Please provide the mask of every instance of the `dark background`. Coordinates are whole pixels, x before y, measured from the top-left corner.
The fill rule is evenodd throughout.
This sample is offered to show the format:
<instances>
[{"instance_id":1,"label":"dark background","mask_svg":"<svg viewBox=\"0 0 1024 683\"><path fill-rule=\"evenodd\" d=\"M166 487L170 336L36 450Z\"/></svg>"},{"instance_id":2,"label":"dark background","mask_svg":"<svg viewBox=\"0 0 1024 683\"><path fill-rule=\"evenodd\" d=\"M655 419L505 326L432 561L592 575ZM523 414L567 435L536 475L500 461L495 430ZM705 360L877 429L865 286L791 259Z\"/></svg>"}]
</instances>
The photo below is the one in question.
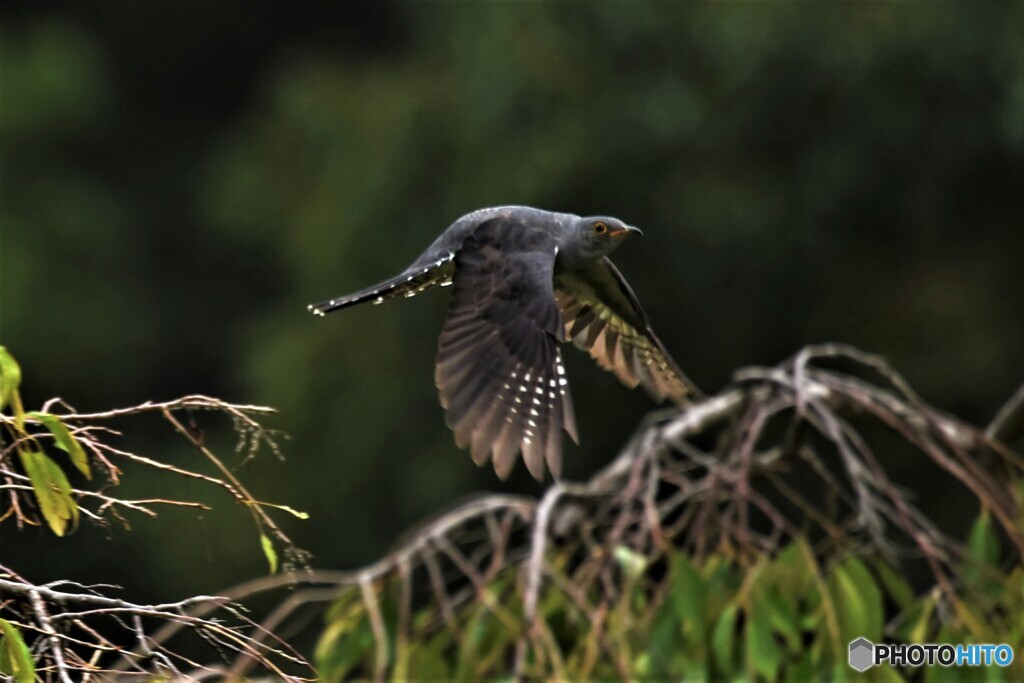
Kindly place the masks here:
<instances>
[{"instance_id":1,"label":"dark background","mask_svg":"<svg viewBox=\"0 0 1024 683\"><path fill-rule=\"evenodd\" d=\"M616 215L646 231L614 255L676 359L706 392L724 387L738 366L777 363L808 342L843 341L885 355L931 403L983 425L1024 378L1024 4L920 3L366 3L368 5L192 2L7 3L0 12L0 339L22 364L27 408L56 395L89 412L197 392L279 409L270 423L290 434L283 463L266 454L238 471L258 497L306 510L312 520L280 519L318 566L343 568L371 561L415 521L477 490L541 490L520 469L504 484L453 446L431 379L447 291L314 319L304 305L374 283L400 270L457 216L485 205L520 203L576 213ZM85 524L68 540L0 525L1 560L37 582L60 577L119 583L137 601L212 592L267 571L251 521L227 496L129 468L123 494L197 497L217 506L213 513L164 512L156 522L132 517L133 530ZM640 391L629 392L578 352L567 357L583 445L567 447L566 475L584 478L610 459L653 403ZM157 417L119 422L128 435L115 443L174 464L204 466ZM941 484L880 453L915 489L927 510L964 526L977 510L945 499ZM211 442L232 462L227 424L209 423Z\"/></svg>"}]
</instances>

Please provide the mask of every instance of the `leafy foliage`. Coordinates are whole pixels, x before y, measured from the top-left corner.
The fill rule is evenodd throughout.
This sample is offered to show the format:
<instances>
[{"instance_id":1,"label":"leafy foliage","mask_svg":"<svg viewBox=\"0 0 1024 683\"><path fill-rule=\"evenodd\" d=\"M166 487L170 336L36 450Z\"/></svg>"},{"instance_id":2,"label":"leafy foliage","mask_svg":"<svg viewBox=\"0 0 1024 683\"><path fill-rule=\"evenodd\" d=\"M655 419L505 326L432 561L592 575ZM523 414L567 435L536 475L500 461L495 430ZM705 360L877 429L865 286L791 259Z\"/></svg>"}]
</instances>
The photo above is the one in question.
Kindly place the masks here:
<instances>
[{"instance_id":1,"label":"leafy foliage","mask_svg":"<svg viewBox=\"0 0 1024 683\"><path fill-rule=\"evenodd\" d=\"M19 630L15 626L5 619L0 619L0 673L14 679L15 683L30 683L35 680L35 664L31 654Z\"/></svg>"},{"instance_id":2,"label":"leafy foliage","mask_svg":"<svg viewBox=\"0 0 1024 683\"><path fill-rule=\"evenodd\" d=\"M983 580L978 573L963 572L961 589L966 596L988 595L984 601L959 601L944 619L936 612L937 592L932 590L917 596L892 563L876 556L825 556L799 537L774 554L743 562L724 549L697 561L679 552L671 553L657 578L650 572L630 582L621 599L597 619L580 602L595 597L563 591L553 582L540 598L541 621L552 626L540 639L546 646L530 654L527 671L529 679L584 680L634 679L647 680L731 680L736 678L795 681L850 678L855 674L847 665L847 643L861 636L874 642L1009 643L1020 653L1024 647L1024 571L1019 564L1006 573L989 564ZM396 595L383 596L385 622L397 679L410 670L424 678L467 681L505 678L519 640L528 628L519 616L523 594L511 571L487 585L484 598L466 600L447 621L435 607L425 606L413 616L414 636L404 643L396 637ZM374 632L367 613L354 592L339 600L326 615L327 625L317 649L317 665L325 681L341 681L368 674L374 668ZM957 671L958 678L984 674L986 681L1020 680L1024 666L1019 656L1009 670ZM866 680L893 681L913 675L913 671L879 667L866 673ZM943 670L932 668L924 672L925 681L943 680ZM964 568L988 559L976 556L973 547ZM972 535L981 527L993 532L982 515Z\"/></svg>"},{"instance_id":3,"label":"leafy foliage","mask_svg":"<svg viewBox=\"0 0 1024 683\"><path fill-rule=\"evenodd\" d=\"M117 487L126 471L152 470L164 475L182 477L221 489L249 512L259 533L260 546L273 574L282 564L291 571L305 563L308 556L294 545L264 508L278 509L301 519L309 516L290 507L258 501L208 447L174 415L181 411L217 411L229 416L238 439L236 450L251 458L262 445L276 452L275 434L256 419L271 410L258 406L238 406L200 395L162 403L147 402L133 407L89 414L76 411L59 399L50 399L40 411L25 412L20 394L21 368L7 349L0 345L0 490L5 508L0 520L20 529L44 524L57 536L69 535L84 517L97 526L117 521L128 527L128 513L156 517L159 508L211 509L201 502L170 497L133 498L118 495ZM38 586L12 567L10 553L0 559L0 675L21 683L35 680L40 671L49 680L70 683L75 675L99 677L127 672L133 677L188 679L220 670L220 665L197 663L176 647L165 645L178 630L187 630L208 644L226 662L231 655L288 680L304 680L283 670L310 671L304 658L265 629L259 628L239 605L223 597L201 596L150 605L107 595L114 585L86 586L78 582L74 566L68 568L69 576ZM107 426L109 420L148 413L158 414L220 474L222 478L134 453L107 441L111 434L120 434Z\"/></svg>"},{"instance_id":4,"label":"leafy foliage","mask_svg":"<svg viewBox=\"0 0 1024 683\"><path fill-rule=\"evenodd\" d=\"M1021 488L1024 460L996 438L928 406L884 360L842 345L809 346L776 368L744 368L736 386L672 415L646 423L618 458L586 483L555 482L536 503L493 496L463 505L429 523L391 553L355 576L329 613L316 658L327 680L425 670L439 677L467 680L513 676L534 679L809 680L846 678L849 642L862 637L874 642L1007 643L1024 648L1022 577ZM982 509L963 542L956 540L919 512L910 491L893 483L877 447L884 438L863 416L870 415L915 450L921 475L933 467L952 474L956 487L972 492ZM817 495L798 495L787 481L803 476L799 465L807 466L819 482ZM881 667L867 673L868 680L897 680L914 672ZM1024 670L1019 660L1010 671L986 671L993 680L1012 680ZM942 670L932 669L924 679L942 678Z\"/></svg>"},{"instance_id":5,"label":"leafy foliage","mask_svg":"<svg viewBox=\"0 0 1024 683\"><path fill-rule=\"evenodd\" d=\"M78 506L72 494L72 488L63 470L43 449L39 437L26 429L26 418L45 426L59 448L68 453L74 465L87 477L91 476L87 457L82 446L58 417L49 413L33 412L25 414L19 392L21 377L20 367L6 347L0 345L0 409L7 404L11 406L13 419L3 421L2 427L7 433L6 439L0 435L0 445L10 442L16 451L33 490L40 513L53 533L61 537L78 523L79 513ZM17 512L17 507L12 507L10 512Z\"/></svg>"}]
</instances>

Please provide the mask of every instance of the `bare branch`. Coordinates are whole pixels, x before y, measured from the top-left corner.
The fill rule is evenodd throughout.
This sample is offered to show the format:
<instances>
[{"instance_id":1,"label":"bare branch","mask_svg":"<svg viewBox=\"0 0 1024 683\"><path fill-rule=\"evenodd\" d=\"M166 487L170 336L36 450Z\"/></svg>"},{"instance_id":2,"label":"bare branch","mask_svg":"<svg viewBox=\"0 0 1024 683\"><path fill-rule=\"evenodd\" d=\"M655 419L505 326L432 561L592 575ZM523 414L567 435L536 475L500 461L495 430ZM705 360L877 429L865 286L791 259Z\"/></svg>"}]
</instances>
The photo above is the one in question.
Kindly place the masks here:
<instances>
[{"instance_id":1,"label":"bare branch","mask_svg":"<svg viewBox=\"0 0 1024 683\"><path fill-rule=\"evenodd\" d=\"M740 560L761 557L800 537L822 540L818 551L803 543L813 567L829 555L870 551L894 558L898 542L908 542L928 563L942 592L951 601L957 600L954 561L964 554L958 544L935 528L890 476L859 423L870 418L891 429L925 465L946 471L990 511L1019 549L1023 546L1014 521L1021 515L1015 500L997 478L978 464L982 453L1021 473L1022 458L981 430L929 407L883 359L844 345L809 346L777 368L747 368L737 373L737 384L686 409L650 417L616 459L584 483L555 481L538 500L485 497L435 518L409 534L388 557L355 574L375 578L383 590L393 576L405 597L417 568L422 568L439 617L435 628L446 628L458 638L461 627L460 595L481 595L481 584L502 571L518 574L516 593L522 601L522 626L507 622L516 635L513 653L514 675L519 680L558 670L561 657L540 606L544 590L562 591L590 625L593 648L587 662L604 650L624 677L630 676L629 656L608 649L607 615L621 608L621 599L649 566L672 548L738 548ZM807 467L818 478L823 505L796 492L778 472L781 467ZM380 661L390 636L379 628L365 584L358 584L377 644L373 675L381 676ZM822 368L821 361L839 359L853 366L858 375ZM492 513L502 507L516 515L517 525L497 525ZM553 547L561 558L572 558L566 578L552 567ZM354 587L350 576L337 584L341 595ZM787 435L780 444L761 443L778 432ZM694 446L695 441L718 444L711 453ZM489 553L486 573L478 569ZM837 630L833 607L829 627Z\"/></svg>"},{"instance_id":2,"label":"bare branch","mask_svg":"<svg viewBox=\"0 0 1024 683\"><path fill-rule=\"evenodd\" d=\"M0 492L9 504L0 519L13 519L18 526L52 524L38 500L50 484L32 479L13 455L28 449L46 459L45 451L61 437L66 448L69 436L81 447L76 467L93 476L87 484L72 487L65 484L62 502L83 518L105 525L111 520L125 521L126 512L155 517L161 508L211 509L204 503L161 496L126 498L112 492L126 473L144 466L163 474L195 480L224 491L250 511L259 529L268 529L285 547L286 558L303 558L303 554L276 525L260 501L254 498L221 460L174 416L179 411L204 411L226 415L239 439L239 450L251 457L259 445L279 454L274 433L256 420L274 411L261 406L237 405L204 396L190 396L162 403L148 402L132 407L97 413L79 413L58 398L45 402L42 415L17 409L17 414L0 413ZM251 663L284 680L301 680L281 667L313 673L303 656L247 616L239 605L224 597L197 596L171 603L144 605L109 596L112 586L80 586L68 580L38 586L6 567L0 566L0 616L22 627L41 672L64 683L74 680L113 680L118 677L147 678L163 672L177 678L202 678L225 670L221 664L203 664L182 656L168 637L184 629L204 639L225 663L243 656ZM108 440L121 434L106 425L112 420L147 414L158 414L218 468L221 479L113 446ZM53 431L54 415L67 430ZM53 463L67 463L63 456L53 458ZM134 649L127 649L125 641L135 643Z\"/></svg>"}]
</instances>

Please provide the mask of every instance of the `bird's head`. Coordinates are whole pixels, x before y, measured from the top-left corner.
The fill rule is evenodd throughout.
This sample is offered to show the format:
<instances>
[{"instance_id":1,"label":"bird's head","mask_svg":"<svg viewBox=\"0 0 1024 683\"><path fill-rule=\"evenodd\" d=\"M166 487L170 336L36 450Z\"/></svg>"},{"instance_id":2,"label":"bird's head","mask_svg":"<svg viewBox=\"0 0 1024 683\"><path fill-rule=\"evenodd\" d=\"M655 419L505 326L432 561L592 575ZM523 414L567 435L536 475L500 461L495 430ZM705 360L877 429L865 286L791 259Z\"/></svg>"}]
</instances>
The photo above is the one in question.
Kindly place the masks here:
<instances>
[{"instance_id":1,"label":"bird's head","mask_svg":"<svg viewBox=\"0 0 1024 683\"><path fill-rule=\"evenodd\" d=\"M591 216L576 219L573 225L568 243L562 246L562 251L571 254L572 259L582 262L595 260L610 253L630 234L643 235L639 229L613 217Z\"/></svg>"}]
</instances>

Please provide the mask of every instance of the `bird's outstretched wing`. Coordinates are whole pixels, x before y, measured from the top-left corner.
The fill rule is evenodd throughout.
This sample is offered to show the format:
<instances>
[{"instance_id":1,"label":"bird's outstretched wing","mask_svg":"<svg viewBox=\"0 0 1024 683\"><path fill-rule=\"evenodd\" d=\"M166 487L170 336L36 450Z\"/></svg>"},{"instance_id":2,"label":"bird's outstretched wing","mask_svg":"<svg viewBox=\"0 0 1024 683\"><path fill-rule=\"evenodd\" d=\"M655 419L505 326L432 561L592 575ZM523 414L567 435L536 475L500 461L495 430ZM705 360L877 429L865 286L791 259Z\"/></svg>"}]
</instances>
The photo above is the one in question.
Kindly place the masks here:
<instances>
[{"instance_id":1,"label":"bird's outstretched wing","mask_svg":"<svg viewBox=\"0 0 1024 683\"><path fill-rule=\"evenodd\" d=\"M607 257L578 270L554 275L555 296L565 322L565 336L578 347L588 352L601 367L612 372L626 385L632 388L641 383L656 400L670 399L681 406L701 395L698 389L683 373L654 332L636 296L621 274Z\"/></svg>"},{"instance_id":2,"label":"bird's outstretched wing","mask_svg":"<svg viewBox=\"0 0 1024 683\"><path fill-rule=\"evenodd\" d=\"M448 422L460 447L470 446L473 459L480 466L491 456L498 477L507 478L520 451L532 476L543 479L545 461L555 477L560 476L562 428L577 440L573 410L558 346L564 337L562 318L552 288L556 243L549 231L531 227L524 218L508 217L483 222L463 243L456 255L452 303L441 333L435 378Z\"/></svg>"}]
</instances>

